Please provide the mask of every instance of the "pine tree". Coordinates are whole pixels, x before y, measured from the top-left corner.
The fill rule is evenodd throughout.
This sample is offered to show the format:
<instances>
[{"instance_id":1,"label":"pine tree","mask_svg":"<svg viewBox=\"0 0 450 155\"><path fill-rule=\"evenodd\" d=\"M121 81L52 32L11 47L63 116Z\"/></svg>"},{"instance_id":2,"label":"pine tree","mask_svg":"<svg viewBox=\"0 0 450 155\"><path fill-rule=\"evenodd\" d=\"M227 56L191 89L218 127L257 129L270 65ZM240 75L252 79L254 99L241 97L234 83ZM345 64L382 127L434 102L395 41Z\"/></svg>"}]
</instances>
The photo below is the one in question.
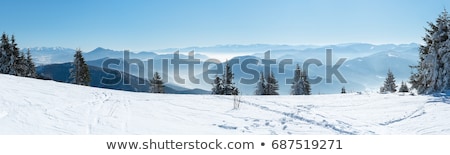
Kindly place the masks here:
<instances>
[{"instance_id":1,"label":"pine tree","mask_svg":"<svg viewBox=\"0 0 450 155\"><path fill-rule=\"evenodd\" d=\"M410 78L411 88L417 90L419 94L428 94L436 92L441 92L447 89L450 89L450 41L449 37L450 33L450 25L448 14L446 10L444 10L441 15L437 18L436 23L427 22L430 28L425 29L426 31L425 37L423 37L425 44L420 46L419 53L419 62L418 66L413 66L411 67L417 69L417 72L412 74Z\"/></svg>"},{"instance_id":2,"label":"pine tree","mask_svg":"<svg viewBox=\"0 0 450 155\"><path fill-rule=\"evenodd\" d=\"M296 68L294 72L294 81L292 86L291 87L291 95L310 95L311 93L311 88L308 79L307 73L300 70L300 66L297 64Z\"/></svg>"},{"instance_id":3,"label":"pine tree","mask_svg":"<svg viewBox=\"0 0 450 155\"><path fill-rule=\"evenodd\" d=\"M256 88L258 88L255 91L255 95L267 95L266 88L266 83L265 79L264 74L262 71L260 74L260 79L257 84Z\"/></svg>"},{"instance_id":4,"label":"pine tree","mask_svg":"<svg viewBox=\"0 0 450 155\"><path fill-rule=\"evenodd\" d=\"M0 73L13 75L20 76L25 76L28 71L27 59L24 54L24 53L20 52L20 50L17 46L17 44L14 35L11 36L11 42L10 42L7 34L3 33L1 38L0 53ZM33 65L33 71L34 69L34 63Z\"/></svg>"},{"instance_id":5,"label":"pine tree","mask_svg":"<svg viewBox=\"0 0 450 155\"><path fill-rule=\"evenodd\" d=\"M19 76L23 77L25 76L28 69L27 65L25 64L27 63L26 60L25 55L22 53L20 53L20 54L16 61L17 61L16 68L15 66L16 70L16 75Z\"/></svg>"},{"instance_id":6,"label":"pine tree","mask_svg":"<svg viewBox=\"0 0 450 155\"><path fill-rule=\"evenodd\" d=\"M238 95L239 93L238 89L235 86L233 82L234 74L233 74L231 66L227 63L224 69L223 79L222 83L223 87L223 95Z\"/></svg>"},{"instance_id":7,"label":"pine tree","mask_svg":"<svg viewBox=\"0 0 450 155\"><path fill-rule=\"evenodd\" d=\"M401 85L399 89L399 92L409 92L408 86L406 85L407 84L402 81Z\"/></svg>"},{"instance_id":8,"label":"pine tree","mask_svg":"<svg viewBox=\"0 0 450 155\"><path fill-rule=\"evenodd\" d=\"M1 38L0 53L1 57L0 58L0 73L7 74L9 74L12 67L11 63L11 57L12 53L11 50L8 36L4 33L3 33Z\"/></svg>"},{"instance_id":9,"label":"pine tree","mask_svg":"<svg viewBox=\"0 0 450 155\"><path fill-rule=\"evenodd\" d=\"M304 70L303 74L302 78L303 76L304 91L304 95L311 95L311 88L310 84L308 80L308 75Z\"/></svg>"},{"instance_id":10,"label":"pine tree","mask_svg":"<svg viewBox=\"0 0 450 155\"><path fill-rule=\"evenodd\" d=\"M27 77L36 78L37 76L35 65L32 58L30 51L30 49L28 49L26 55L25 63L26 67L24 68L26 68L25 75Z\"/></svg>"},{"instance_id":11,"label":"pine tree","mask_svg":"<svg viewBox=\"0 0 450 155\"><path fill-rule=\"evenodd\" d=\"M385 80L382 93L389 92L393 93L397 91L396 89L397 87L395 83L395 78L393 74L390 70L389 68L387 75L386 80Z\"/></svg>"},{"instance_id":12,"label":"pine tree","mask_svg":"<svg viewBox=\"0 0 450 155\"><path fill-rule=\"evenodd\" d=\"M384 87L380 87L379 92L380 93L386 93L385 90L385 88Z\"/></svg>"},{"instance_id":13,"label":"pine tree","mask_svg":"<svg viewBox=\"0 0 450 155\"><path fill-rule=\"evenodd\" d=\"M11 67L9 71L9 74L12 75L16 75L21 76L18 74L24 74L22 73L18 73L18 71L17 70L22 67L22 62L23 61L19 60L20 53L19 49L20 50L17 46L14 35L12 35L11 38L10 51L11 53L10 60L9 64Z\"/></svg>"},{"instance_id":14,"label":"pine tree","mask_svg":"<svg viewBox=\"0 0 450 155\"><path fill-rule=\"evenodd\" d=\"M76 84L81 85L89 86L90 80L91 80L90 77L88 66L85 62L85 61L82 55L82 51L79 49L78 48L74 56L73 68L70 71L71 74L70 77L72 79L72 83Z\"/></svg>"},{"instance_id":15,"label":"pine tree","mask_svg":"<svg viewBox=\"0 0 450 155\"><path fill-rule=\"evenodd\" d=\"M223 91L222 80L219 76L216 75L216 77L213 82L212 85L213 85L212 92L210 92L214 95L223 95Z\"/></svg>"},{"instance_id":16,"label":"pine tree","mask_svg":"<svg viewBox=\"0 0 450 155\"><path fill-rule=\"evenodd\" d=\"M218 76L216 76L216 77L212 84L213 86L212 90L212 94L219 95L237 95L239 94L239 90L238 89L233 82L234 74L233 74L231 66L227 63L224 68L224 73L222 74L222 78L221 78Z\"/></svg>"},{"instance_id":17,"label":"pine tree","mask_svg":"<svg viewBox=\"0 0 450 155\"><path fill-rule=\"evenodd\" d=\"M273 72L272 72L267 76L266 93L268 95L279 95L279 93L277 92L279 89L278 82L274 76Z\"/></svg>"},{"instance_id":18,"label":"pine tree","mask_svg":"<svg viewBox=\"0 0 450 155\"><path fill-rule=\"evenodd\" d=\"M346 94L346 90L345 87L342 87L341 92L341 94Z\"/></svg>"},{"instance_id":19,"label":"pine tree","mask_svg":"<svg viewBox=\"0 0 450 155\"><path fill-rule=\"evenodd\" d=\"M294 72L293 86L292 84L291 89L291 95L303 95L305 94L304 89L304 84L302 78L302 73L300 69L300 65L299 67L298 63Z\"/></svg>"},{"instance_id":20,"label":"pine tree","mask_svg":"<svg viewBox=\"0 0 450 155\"><path fill-rule=\"evenodd\" d=\"M154 76L150 81L150 88L151 86L150 91L152 93L164 93L164 83L161 77L158 72L155 72Z\"/></svg>"}]
</instances>

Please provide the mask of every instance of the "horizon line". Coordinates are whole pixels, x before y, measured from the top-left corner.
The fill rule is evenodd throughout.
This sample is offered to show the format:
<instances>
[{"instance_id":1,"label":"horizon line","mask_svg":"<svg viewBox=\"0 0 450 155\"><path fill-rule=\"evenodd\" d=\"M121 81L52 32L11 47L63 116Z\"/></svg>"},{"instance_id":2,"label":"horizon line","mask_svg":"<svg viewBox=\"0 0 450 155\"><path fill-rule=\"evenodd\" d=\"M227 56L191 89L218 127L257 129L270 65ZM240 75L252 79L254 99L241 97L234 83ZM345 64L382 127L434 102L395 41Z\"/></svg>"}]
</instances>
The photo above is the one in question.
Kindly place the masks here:
<instances>
[{"instance_id":1,"label":"horizon line","mask_svg":"<svg viewBox=\"0 0 450 155\"><path fill-rule=\"evenodd\" d=\"M404 43L378 43L356 42L345 42L347 43L325 44L279 44L263 43L241 44L237 44L233 43L229 44L220 44L201 46L197 46L175 47L171 47L155 49L139 50L122 49L122 50L115 49L99 46L94 48L90 50L85 50L81 49L84 52L91 52L99 48L115 51L123 51L127 50L134 53L147 52L155 52L163 50L175 50L175 51L184 49L195 48L202 48L232 46L252 46L256 45L277 46L312 46L305 49L312 48L322 48L328 46L348 46L358 44L365 44L377 46L388 45L393 45L397 46L402 45L409 45L413 44L420 45L422 44L414 42ZM29 47L21 48L21 50L31 49L36 48L60 48L73 50L80 49L79 47L76 48L59 46L32 46L34 47ZM191 49L194 50L196 49Z\"/></svg>"}]
</instances>

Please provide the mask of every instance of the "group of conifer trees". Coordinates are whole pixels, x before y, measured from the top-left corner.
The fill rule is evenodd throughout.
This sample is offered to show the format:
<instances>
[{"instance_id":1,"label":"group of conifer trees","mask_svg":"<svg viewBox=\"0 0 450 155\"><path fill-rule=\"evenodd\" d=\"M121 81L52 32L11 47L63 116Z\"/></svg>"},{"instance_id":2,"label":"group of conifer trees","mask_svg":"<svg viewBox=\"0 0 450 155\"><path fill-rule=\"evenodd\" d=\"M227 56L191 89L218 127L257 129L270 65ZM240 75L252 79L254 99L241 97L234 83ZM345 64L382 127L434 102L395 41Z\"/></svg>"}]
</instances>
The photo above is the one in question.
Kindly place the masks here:
<instances>
[{"instance_id":1,"label":"group of conifer trees","mask_svg":"<svg viewBox=\"0 0 450 155\"><path fill-rule=\"evenodd\" d=\"M20 52L20 48L19 50L18 45L13 34L10 39L6 33L3 33L1 38L0 53L0 73L14 75L24 77L30 77L34 78L38 75L36 75L35 65L33 62L29 49L26 53Z\"/></svg>"},{"instance_id":2,"label":"group of conifer trees","mask_svg":"<svg viewBox=\"0 0 450 155\"><path fill-rule=\"evenodd\" d=\"M217 95L239 95L240 92L233 82L234 74L232 71L232 67L226 62L222 76L222 78L217 75L212 84L213 86L212 90L212 94ZM279 85L274 73L272 72L267 74L260 72L260 77L255 90L254 95L279 95L278 91L279 89ZM291 88L291 95L311 95L311 89L310 85L308 81L307 73L301 71L298 64L294 74L294 81Z\"/></svg>"}]
</instances>

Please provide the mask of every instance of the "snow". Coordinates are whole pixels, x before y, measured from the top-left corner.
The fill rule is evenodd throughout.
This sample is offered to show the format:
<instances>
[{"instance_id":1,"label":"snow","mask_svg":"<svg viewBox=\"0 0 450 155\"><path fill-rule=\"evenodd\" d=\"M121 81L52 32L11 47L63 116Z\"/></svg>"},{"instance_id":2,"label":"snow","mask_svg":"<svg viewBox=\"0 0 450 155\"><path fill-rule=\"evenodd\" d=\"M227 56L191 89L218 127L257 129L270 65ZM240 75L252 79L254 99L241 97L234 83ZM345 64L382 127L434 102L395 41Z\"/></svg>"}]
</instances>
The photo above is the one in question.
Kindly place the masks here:
<instances>
[{"instance_id":1,"label":"snow","mask_svg":"<svg viewBox=\"0 0 450 155\"><path fill-rule=\"evenodd\" d=\"M388 57L399 57L393 53L388 53L388 55L387 53Z\"/></svg>"},{"instance_id":2,"label":"snow","mask_svg":"<svg viewBox=\"0 0 450 155\"><path fill-rule=\"evenodd\" d=\"M11 76L1 74L0 79L0 134L115 134L246 134L371 134L450 134L450 103L447 96L411 96L407 94L343 94L299 96L241 96L240 109L233 110L233 96L197 95L155 94L129 92L87 87L62 83Z\"/></svg>"},{"instance_id":3,"label":"snow","mask_svg":"<svg viewBox=\"0 0 450 155\"><path fill-rule=\"evenodd\" d=\"M385 76L377 75L376 74L376 78L381 79L385 79L386 77Z\"/></svg>"}]
</instances>

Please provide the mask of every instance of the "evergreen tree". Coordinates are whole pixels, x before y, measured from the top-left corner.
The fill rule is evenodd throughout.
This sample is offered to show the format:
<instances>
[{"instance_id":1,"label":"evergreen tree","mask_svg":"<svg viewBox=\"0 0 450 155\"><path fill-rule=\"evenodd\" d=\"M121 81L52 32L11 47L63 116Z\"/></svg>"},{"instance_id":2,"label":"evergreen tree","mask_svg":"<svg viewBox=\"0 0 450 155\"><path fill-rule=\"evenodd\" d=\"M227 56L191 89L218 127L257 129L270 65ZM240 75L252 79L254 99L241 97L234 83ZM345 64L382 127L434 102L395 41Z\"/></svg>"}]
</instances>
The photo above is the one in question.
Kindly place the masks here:
<instances>
[{"instance_id":1,"label":"evergreen tree","mask_svg":"<svg viewBox=\"0 0 450 155\"><path fill-rule=\"evenodd\" d=\"M36 68L35 70L35 65L31 56L30 49L28 49L26 55L25 63L26 67L25 76L28 77L36 78L37 77Z\"/></svg>"},{"instance_id":2,"label":"evergreen tree","mask_svg":"<svg viewBox=\"0 0 450 155\"><path fill-rule=\"evenodd\" d=\"M408 86L406 85L407 84L402 81L401 85L399 89L399 92L409 92Z\"/></svg>"},{"instance_id":3,"label":"evergreen tree","mask_svg":"<svg viewBox=\"0 0 450 155\"><path fill-rule=\"evenodd\" d=\"M212 84L213 86L212 90L212 94L219 95L237 95L239 94L239 90L238 89L233 82L234 74L233 74L231 66L227 63L224 68L224 72L221 79L219 76L216 76L216 77Z\"/></svg>"},{"instance_id":4,"label":"evergreen tree","mask_svg":"<svg viewBox=\"0 0 450 155\"><path fill-rule=\"evenodd\" d=\"M382 93L389 92L393 93L397 91L397 87L395 83L395 78L393 74L390 70L389 68L387 75L386 80L385 80Z\"/></svg>"},{"instance_id":5,"label":"evergreen tree","mask_svg":"<svg viewBox=\"0 0 450 155\"><path fill-rule=\"evenodd\" d=\"M27 76L28 71L29 72L35 72L34 64L32 64L32 70L30 70L29 62L33 63L32 62L30 57L30 61L28 61L29 58L24 55L17 46L17 44L14 35L11 36L11 42L10 42L8 37L9 36L4 33L3 33L1 38L0 53L0 73L13 75L20 76Z\"/></svg>"},{"instance_id":6,"label":"evergreen tree","mask_svg":"<svg viewBox=\"0 0 450 155\"><path fill-rule=\"evenodd\" d=\"M297 64L296 68L294 72L294 81L292 86L291 87L291 95L310 95L311 93L311 88L308 79L307 73L300 70L300 66Z\"/></svg>"},{"instance_id":7,"label":"evergreen tree","mask_svg":"<svg viewBox=\"0 0 450 155\"><path fill-rule=\"evenodd\" d=\"M385 92L384 89L385 91L384 87L380 87L379 92L381 93L385 93Z\"/></svg>"},{"instance_id":8,"label":"evergreen tree","mask_svg":"<svg viewBox=\"0 0 450 155\"><path fill-rule=\"evenodd\" d=\"M304 70L303 74L302 78L303 76L304 91L304 95L311 95L311 88L310 84L308 80L308 75Z\"/></svg>"},{"instance_id":9,"label":"evergreen tree","mask_svg":"<svg viewBox=\"0 0 450 155\"><path fill-rule=\"evenodd\" d=\"M223 95L223 91L222 80L219 76L216 75L216 78L214 80L212 84L213 84L212 93L214 95Z\"/></svg>"},{"instance_id":10,"label":"evergreen tree","mask_svg":"<svg viewBox=\"0 0 450 155\"><path fill-rule=\"evenodd\" d=\"M21 76L19 75L24 73L18 73L18 71L17 70L22 67L23 67L21 63L24 61L20 60L19 59L20 53L19 49L20 50L17 46L14 35L11 36L10 53L11 51L10 61L9 63L11 67L9 71L9 74L12 75L16 75Z\"/></svg>"},{"instance_id":11,"label":"evergreen tree","mask_svg":"<svg viewBox=\"0 0 450 155\"><path fill-rule=\"evenodd\" d=\"M266 93L268 95L279 95L279 93L277 92L279 89L279 87L278 82L274 76L273 72L272 72L267 76Z\"/></svg>"},{"instance_id":12,"label":"evergreen tree","mask_svg":"<svg viewBox=\"0 0 450 155\"><path fill-rule=\"evenodd\" d=\"M23 77L27 74L26 73L28 70L26 59L24 54L22 53L20 53L19 57L17 59L17 63L15 69L16 67L16 75L19 76Z\"/></svg>"},{"instance_id":13,"label":"evergreen tree","mask_svg":"<svg viewBox=\"0 0 450 155\"><path fill-rule=\"evenodd\" d=\"M1 38L0 53L1 51L0 64L0 73L7 74L9 74L12 67L11 62L11 58L12 54L11 50L8 36L4 33L3 33Z\"/></svg>"},{"instance_id":14,"label":"evergreen tree","mask_svg":"<svg viewBox=\"0 0 450 155\"><path fill-rule=\"evenodd\" d=\"M223 89L223 95L238 95L239 93L237 86L236 88L233 82L234 74L233 74L231 66L227 63L224 69L223 79L222 83Z\"/></svg>"},{"instance_id":15,"label":"evergreen tree","mask_svg":"<svg viewBox=\"0 0 450 155\"><path fill-rule=\"evenodd\" d=\"M449 37L450 33L450 25L448 14L446 10L444 10L441 15L440 14L435 23L428 22L429 28L425 29L426 31L425 37L423 37L425 44L420 46L419 53L419 62L418 66L413 66L411 67L417 69L417 72L412 74L410 78L411 88L416 89L419 94L428 94L436 92L441 92L447 89L450 89L450 41Z\"/></svg>"},{"instance_id":16,"label":"evergreen tree","mask_svg":"<svg viewBox=\"0 0 450 155\"><path fill-rule=\"evenodd\" d=\"M164 93L164 83L161 77L158 72L155 72L154 76L150 81L150 88L151 86L150 91L152 93Z\"/></svg>"},{"instance_id":17,"label":"evergreen tree","mask_svg":"<svg viewBox=\"0 0 450 155\"><path fill-rule=\"evenodd\" d=\"M262 71L260 74L260 79L257 84L256 88L258 88L255 91L255 95L267 95L266 88L266 83L265 79L264 74Z\"/></svg>"},{"instance_id":18,"label":"evergreen tree","mask_svg":"<svg viewBox=\"0 0 450 155\"><path fill-rule=\"evenodd\" d=\"M292 86L291 87L291 95L303 95L305 94L304 90L305 90L303 81L302 77L302 73L300 69L300 65L299 67L298 63L294 72L294 79L293 79L294 81Z\"/></svg>"},{"instance_id":19,"label":"evergreen tree","mask_svg":"<svg viewBox=\"0 0 450 155\"><path fill-rule=\"evenodd\" d=\"M342 87L341 92L341 94L346 94L346 90L345 87Z\"/></svg>"},{"instance_id":20,"label":"evergreen tree","mask_svg":"<svg viewBox=\"0 0 450 155\"><path fill-rule=\"evenodd\" d=\"M72 79L72 83L80 85L90 86L89 85L91 79L90 78L88 66L85 62L85 61L82 55L82 51L79 49L78 48L74 56L73 68L70 71L70 78Z\"/></svg>"}]
</instances>

